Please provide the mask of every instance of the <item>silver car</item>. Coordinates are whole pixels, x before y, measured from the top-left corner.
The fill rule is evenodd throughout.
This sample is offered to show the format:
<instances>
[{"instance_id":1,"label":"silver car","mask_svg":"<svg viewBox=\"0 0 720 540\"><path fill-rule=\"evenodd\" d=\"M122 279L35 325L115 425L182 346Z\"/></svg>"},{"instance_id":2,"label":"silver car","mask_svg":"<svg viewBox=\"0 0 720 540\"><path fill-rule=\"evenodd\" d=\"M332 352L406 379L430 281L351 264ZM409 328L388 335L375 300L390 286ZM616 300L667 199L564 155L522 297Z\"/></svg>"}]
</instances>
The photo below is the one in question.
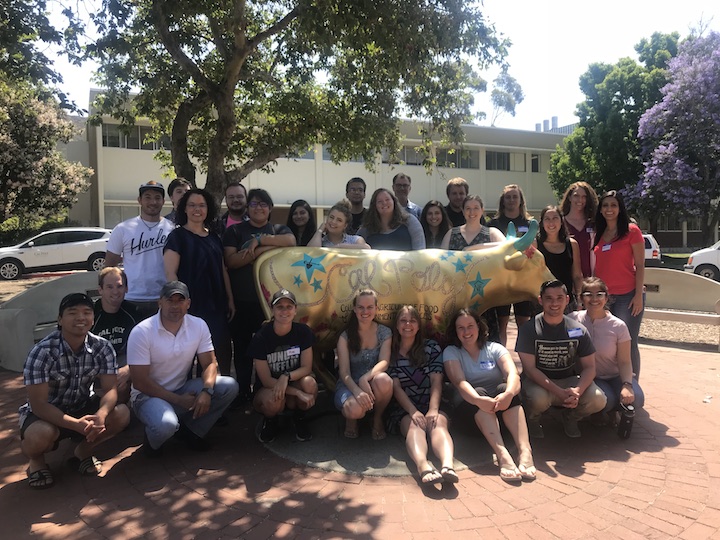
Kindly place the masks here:
<instances>
[{"instance_id":1,"label":"silver car","mask_svg":"<svg viewBox=\"0 0 720 540\"><path fill-rule=\"evenodd\" d=\"M15 246L0 248L0 279L7 280L19 279L24 273L42 271L54 271L68 269L84 269L96 271L103 267L107 242L111 233L110 229L91 227L55 228L39 234Z\"/></svg>"}]
</instances>

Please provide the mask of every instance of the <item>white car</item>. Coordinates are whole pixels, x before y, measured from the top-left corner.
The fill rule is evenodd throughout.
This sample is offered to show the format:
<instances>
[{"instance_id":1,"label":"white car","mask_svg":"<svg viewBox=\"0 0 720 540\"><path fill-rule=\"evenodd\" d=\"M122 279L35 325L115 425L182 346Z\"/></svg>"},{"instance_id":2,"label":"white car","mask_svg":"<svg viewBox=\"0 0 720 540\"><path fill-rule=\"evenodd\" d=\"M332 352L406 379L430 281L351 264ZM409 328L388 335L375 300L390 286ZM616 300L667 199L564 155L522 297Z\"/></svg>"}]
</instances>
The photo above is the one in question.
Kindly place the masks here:
<instances>
[{"instance_id":1,"label":"white car","mask_svg":"<svg viewBox=\"0 0 720 540\"><path fill-rule=\"evenodd\" d=\"M41 233L15 246L0 248L0 279L7 280L19 279L23 273L41 271L54 271L66 269L84 269L97 271L103 268L107 242L111 233L110 229L91 227L76 227L74 228L58 228Z\"/></svg>"},{"instance_id":2,"label":"white car","mask_svg":"<svg viewBox=\"0 0 720 540\"><path fill-rule=\"evenodd\" d=\"M652 234L643 234L645 251L645 266L647 267L662 266L662 258L660 246Z\"/></svg>"},{"instance_id":3,"label":"white car","mask_svg":"<svg viewBox=\"0 0 720 540\"><path fill-rule=\"evenodd\" d=\"M687 264L683 266L685 271L697 274L710 279L720 281L720 241L709 247L693 252L688 259Z\"/></svg>"}]
</instances>

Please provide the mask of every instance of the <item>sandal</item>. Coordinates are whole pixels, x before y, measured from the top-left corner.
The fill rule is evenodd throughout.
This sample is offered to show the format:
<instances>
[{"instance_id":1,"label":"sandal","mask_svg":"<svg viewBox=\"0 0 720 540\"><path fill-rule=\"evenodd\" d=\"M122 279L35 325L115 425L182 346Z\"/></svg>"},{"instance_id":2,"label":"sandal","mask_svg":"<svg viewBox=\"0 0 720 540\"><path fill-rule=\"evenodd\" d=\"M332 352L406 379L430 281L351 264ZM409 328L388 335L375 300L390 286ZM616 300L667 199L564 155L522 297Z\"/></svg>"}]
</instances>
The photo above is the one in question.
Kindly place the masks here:
<instances>
[{"instance_id":1,"label":"sandal","mask_svg":"<svg viewBox=\"0 0 720 540\"><path fill-rule=\"evenodd\" d=\"M372 429L371 436L373 440L378 441L383 440L385 439L387 435L385 430L383 429L377 430L379 429Z\"/></svg>"},{"instance_id":2,"label":"sandal","mask_svg":"<svg viewBox=\"0 0 720 540\"><path fill-rule=\"evenodd\" d=\"M31 472L27 469L28 484L30 488L38 490L46 489L52 487L54 483L54 479L51 472L47 467Z\"/></svg>"},{"instance_id":3,"label":"sandal","mask_svg":"<svg viewBox=\"0 0 720 540\"><path fill-rule=\"evenodd\" d=\"M501 479L508 483L518 483L522 481L522 476L520 472L517 467L504 467L500 466L500 475Z\"/></svg>"},{"instance_id":4,"label":"sandal","mask_svg":"<svg viewBox=\"0 0 720 540\"><path fill-rule=\"evenodd\" d=\"M98 476L102 471L102 462L94 456L90 456L81 460L76 456L69 459L67 463L69 467L77 470L82 476Z\"/></svg>"},{"instance_id":5,"label":"sandal","mask_svg":"<svg viewBox=\"0 0 720 540\"><path fill-rule=\"evenodd\" d=\"M459 479L458 475L452 467L442 467L440 472L444 481L444 482L453 484L458 483Z\"/></svg>"},{"instance_id":6,"label":"sandal","mask_svg":"<svg viewBox=\"0 0 720 540\"><path fill-rule=\"evenodd\" d=\"M531 465L527 466L521 463L518 467L522 480L529 481L533 481L536 479L536 475L537 471L535 466Z\"/></svg>"},{"instance_id":7,"label":"sandal","mask_svg":"<svg viewBox=\"0 0 720 540\"><path fill-rule=\"evenodd\" d=\"M357 439L359 436L359 430L357 421L355 421L354 426L350 427L346 421L346 426L344 432L344 437L345 437L349 439Z\"/></svg>"},{"instance_id":8,"label":"sandal","mask_svg":"<svg viewBox=\"0 0 720 540\"><path fill-rule=\"evenodd\" d=\"M425 486L430 485L441 484L443 481L443 477L436 469L432 468L424 471L420 473L420 480L421 484ZM433 476L429 478L432 474Z\"/></svg>"}]
</instances>

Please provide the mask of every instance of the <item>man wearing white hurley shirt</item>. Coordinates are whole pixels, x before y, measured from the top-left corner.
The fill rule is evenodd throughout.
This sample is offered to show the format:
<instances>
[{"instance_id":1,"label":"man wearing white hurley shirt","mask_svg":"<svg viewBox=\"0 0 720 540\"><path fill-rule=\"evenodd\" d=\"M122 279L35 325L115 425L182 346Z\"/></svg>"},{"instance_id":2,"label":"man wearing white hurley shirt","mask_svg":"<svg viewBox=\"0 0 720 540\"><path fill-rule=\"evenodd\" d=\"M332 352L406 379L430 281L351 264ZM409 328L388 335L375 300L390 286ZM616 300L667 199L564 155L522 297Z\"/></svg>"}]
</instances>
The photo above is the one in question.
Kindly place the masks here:
<instances>
[{"instance_id":1,"label":"man wearing white hurley shirt","mask_svg":"<svg viewBox=\"0 0 720 540\"><path fill-rule=\"evenodd\" d=\"M139 192L140 215L119 223L113 230L107 245L105 266L117 266L122 262L128 278L128 292L125 299L135 305L142 320L157 312L161 289L166 281L163 260L163 248L169 234L175 227L174 223L161 217L165 194L164 186L154 180L140 185Z\"/></svg>"}]
</instances>

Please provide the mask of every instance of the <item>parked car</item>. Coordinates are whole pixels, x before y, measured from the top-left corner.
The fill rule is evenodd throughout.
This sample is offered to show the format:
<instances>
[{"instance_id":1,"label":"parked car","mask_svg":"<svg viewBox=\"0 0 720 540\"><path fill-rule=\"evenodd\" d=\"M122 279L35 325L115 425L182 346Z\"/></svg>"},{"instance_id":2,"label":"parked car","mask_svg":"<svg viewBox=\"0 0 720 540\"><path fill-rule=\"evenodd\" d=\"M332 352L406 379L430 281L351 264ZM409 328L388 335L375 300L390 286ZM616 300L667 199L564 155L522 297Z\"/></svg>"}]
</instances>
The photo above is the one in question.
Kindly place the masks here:
<instances>
[{"instance_id":1,"label":"parked car","mask_svg":"<svg viewBox=\"0 0 720 540\"><path fill-rule=\"evenodd\" d=\"M652 234L643 234L645 250L645 266L648 267L661 266L662 264L661 250L657 241Z\"/></svg>"},{"instance_id":2,"label":"parked car","mask_svg":"<svg viewBox=\"0 0 720 540\"><path fill-rule=\"evenodd\" d=\"M110 229L90 227L76 227L74 228L58 228L41 233L15 246L0 248L0 279L11 280L21 277L23 273L42 271L54 271L66 269L84 269L97 271L103 268L106 247L111 231Z\"/></svg>"},{"instance_id":3,"label":"parked car","mask_svg":"<svg viewBox=\"0 0 720 540\"><path fill-rule=\"evenodd\" d=\"M687 264L683 266L685 271L697 274L720 282L720 241L709 247L693 252L688 259Z\"/></svg>"}]
</instances>

